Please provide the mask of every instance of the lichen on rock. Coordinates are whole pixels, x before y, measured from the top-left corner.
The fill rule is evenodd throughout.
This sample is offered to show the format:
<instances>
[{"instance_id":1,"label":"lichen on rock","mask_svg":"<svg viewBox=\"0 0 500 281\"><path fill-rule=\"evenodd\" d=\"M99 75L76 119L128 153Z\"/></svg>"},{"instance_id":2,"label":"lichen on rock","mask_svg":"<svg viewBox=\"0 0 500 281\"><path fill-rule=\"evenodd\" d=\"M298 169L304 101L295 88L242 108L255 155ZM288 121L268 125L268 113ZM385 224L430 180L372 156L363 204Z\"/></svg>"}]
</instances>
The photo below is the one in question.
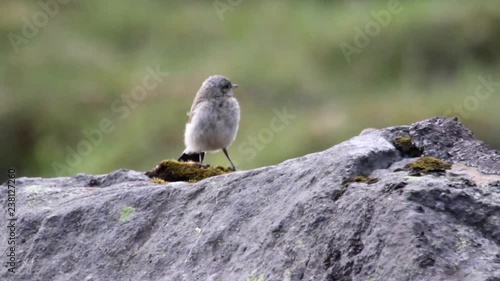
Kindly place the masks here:
<instances>
[{"instance_id":1,"label":"lichen on rock","mask_svg":"<svg viewBox=\"0 0 500 281\"><path fill-rule=\"evenodd\" d=\"M135 208L129 206L122 208L122 209L120 213L120 219L119 217L120 222L124 222L128 220L129 220L130 217L135 210Z\"/></svg>"}]
</instances>

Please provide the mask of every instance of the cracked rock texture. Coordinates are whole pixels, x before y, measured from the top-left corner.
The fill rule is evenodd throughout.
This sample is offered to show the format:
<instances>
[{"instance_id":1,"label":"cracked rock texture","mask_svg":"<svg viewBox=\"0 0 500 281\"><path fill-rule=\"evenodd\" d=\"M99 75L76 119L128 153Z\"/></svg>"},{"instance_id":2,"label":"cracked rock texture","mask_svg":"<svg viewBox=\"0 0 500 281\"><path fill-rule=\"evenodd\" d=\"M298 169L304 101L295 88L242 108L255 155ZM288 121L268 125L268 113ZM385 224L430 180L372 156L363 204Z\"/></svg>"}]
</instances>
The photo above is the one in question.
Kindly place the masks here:
<instances>
[{"instance_id":1,"label":"cracked rock texture","mask_svg":"<svg viewBox=\"0 0 500 281\"><path fill-rule=\"evenodd\" d=\"M17 226L16 254L19 262L15 274L2 270L0 280L65 280L242 280L257 281L334 280L368 280L372 281L437 280L500 281L500 154L474 138L471 132L455 120L437 117L410 125L376 130L349 140L324 151L289 160L277 165L210 178L194 184L180 182L160 185L151 183L141 172L122 170L99 176L80 174L74 177L46 179L38 178L20 178L16 180ZM445 175L410 176L399 168L416 159L403 154L392 145L395 136L410 136L425 155L440 158L455 164ZM375 184L343 183L359 174L380 179ZM2 252L7 252L7 233L3 218L0 236ZM4 183L0 201L5 207L7 189Z\"/></svg>"}]
</instances>

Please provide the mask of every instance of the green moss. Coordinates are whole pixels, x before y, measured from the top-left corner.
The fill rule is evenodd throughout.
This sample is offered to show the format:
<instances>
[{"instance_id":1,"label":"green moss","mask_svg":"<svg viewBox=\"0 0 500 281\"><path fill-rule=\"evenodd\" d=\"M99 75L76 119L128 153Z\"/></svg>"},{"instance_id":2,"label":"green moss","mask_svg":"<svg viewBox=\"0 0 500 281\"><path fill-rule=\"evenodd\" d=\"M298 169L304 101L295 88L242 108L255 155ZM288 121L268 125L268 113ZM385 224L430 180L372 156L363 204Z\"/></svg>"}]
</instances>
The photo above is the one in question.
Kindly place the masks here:
<instances>
[{"instance_id":1,"label":"green moss","mask_svg":"<svg viewBox=\"0 0 500 281\"><path fill-rule=\"evenodd\" d=\"M380 180L377 178L372 178L365 176L360 175L355 177L354 177L344 181L343 185L349 185L347 184L358 182L356 183L361 183L372 184L377 182Z\"/></svg>"},{"instance_id":2,"label":"green moss","mask_svg":"<svg viewBox=\"0 0 500 281\"><path fill-rule=\"evenodd\" d=\"M229 173L234 171L229 168L224 168L219 166L215 167L206 166L196 163L184 162L180 162L176 160L164 160L153 170L145 173L148 177L155 179L159 179L170 182L180 181L195 182L211 177Z\"/></svg>"},{"instance_id":3,"label":"green moss","mask_svg":"<svg viewBox=\"0 0 500 281\"><path fill-rule=\"evenodd\" d=\"M423 173L424 174L434 172L442 172L446 170L451 168L452 164L449 163L437 158L431 157L422 157L412 162L405 165L405 169L408 169L413 172Z\"/></svg>"},{"instance_id":4,"label":"green moss","mask_svg":"<svg viewBox=\"0 0 500 281\"><path fill-rule=\"evenodd\" d=\"M124 207L121 211L120 215L120 219L118 219L122 222L124 222L128 220L133 212L135 211L135 208L131 207Z\"/></svg>"},{"instance_id":5,"label":"green moss","mask_svg":"<svg viewBox=\"0 0 500 281\"><path fill-rule=\"evenodd\" d=\"M422 155L422 151L416 147L413 143L411 138L409 137L397 137L393 140L394 146L398 149L404 154L408 155L412 157L418 157Z\"/></svg>"}]
</instances>

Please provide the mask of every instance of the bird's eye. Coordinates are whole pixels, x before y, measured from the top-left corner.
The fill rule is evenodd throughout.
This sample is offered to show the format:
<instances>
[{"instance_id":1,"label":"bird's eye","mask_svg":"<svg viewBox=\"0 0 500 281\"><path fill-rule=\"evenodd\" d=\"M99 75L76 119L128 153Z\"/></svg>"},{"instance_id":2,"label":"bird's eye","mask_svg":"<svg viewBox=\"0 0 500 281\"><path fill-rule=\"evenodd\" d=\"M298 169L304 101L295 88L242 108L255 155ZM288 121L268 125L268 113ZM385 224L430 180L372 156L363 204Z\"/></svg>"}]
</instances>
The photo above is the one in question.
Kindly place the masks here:
<instances>
[{"instance_id":1,"label":"bird's eye","mask_svg":"<svg viewBox=\"0 0 500 281\"><path fill-rule=\"evenodd\" d=\"M229 84L225 84L223 87L223 89L227 90L231 88L232 86L232 85L228 83Z\"/></svg>"}]
</instances>

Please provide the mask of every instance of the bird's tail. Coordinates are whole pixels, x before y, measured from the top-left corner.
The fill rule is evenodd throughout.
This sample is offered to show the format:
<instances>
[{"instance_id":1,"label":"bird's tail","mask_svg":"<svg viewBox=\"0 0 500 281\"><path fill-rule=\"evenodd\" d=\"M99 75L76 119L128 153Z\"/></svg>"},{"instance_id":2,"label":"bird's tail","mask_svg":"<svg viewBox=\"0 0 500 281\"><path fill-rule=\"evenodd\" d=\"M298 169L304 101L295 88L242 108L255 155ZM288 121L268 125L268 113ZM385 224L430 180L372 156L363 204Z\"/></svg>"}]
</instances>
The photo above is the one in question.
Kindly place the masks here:
<instances>
[{"instance_id":1,"label":"bird's tail","mask_svg":"<svg viewBox=\"0 0 500 281\"><path fill-rule=\"evenodd\" d=\"M197 162L203 162L204 156L205 156L205 152L200 152L202 153L184 153L179 157L178 161L185 162L190 162L188 161Z\"/></svg>"}]
</instances>

